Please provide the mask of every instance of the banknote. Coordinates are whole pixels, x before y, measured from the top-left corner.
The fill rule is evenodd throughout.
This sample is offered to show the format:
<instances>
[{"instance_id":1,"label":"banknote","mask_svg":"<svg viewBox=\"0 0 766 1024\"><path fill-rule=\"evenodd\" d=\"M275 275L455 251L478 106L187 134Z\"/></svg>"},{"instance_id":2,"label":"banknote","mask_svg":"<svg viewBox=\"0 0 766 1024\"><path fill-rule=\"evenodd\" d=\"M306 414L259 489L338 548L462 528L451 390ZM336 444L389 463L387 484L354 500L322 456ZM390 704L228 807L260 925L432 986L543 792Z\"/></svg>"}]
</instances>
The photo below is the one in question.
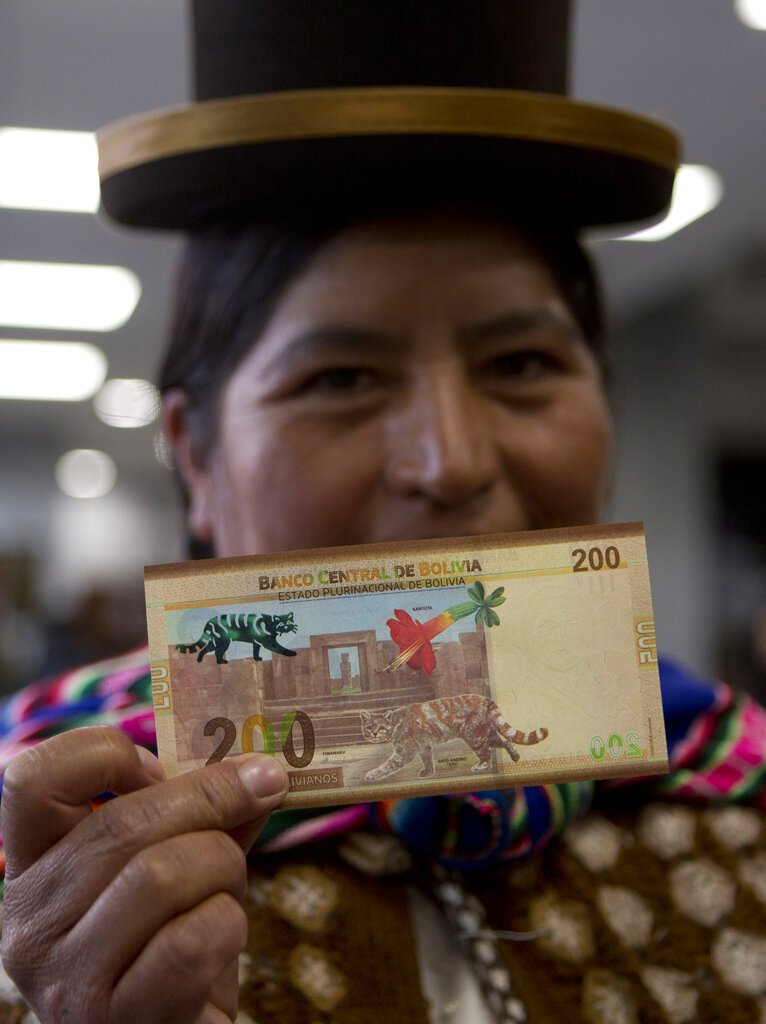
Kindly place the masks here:
<instances>
[{"instance_id":1,"label":"banknote","mask_svg":"<svg viewBox=\"0 0 766 1024\"><path fill-rule=\"evenodd\" d=\"M284 807L326 805L572 780L662 773L667 764L646 548L641 524L632 523L499 535L323 549L146 567L145 579L154 703L160 759L170 776L246 752L263 751L278 758L288 771L289 788Z\"/></svg>"}]
</instances>

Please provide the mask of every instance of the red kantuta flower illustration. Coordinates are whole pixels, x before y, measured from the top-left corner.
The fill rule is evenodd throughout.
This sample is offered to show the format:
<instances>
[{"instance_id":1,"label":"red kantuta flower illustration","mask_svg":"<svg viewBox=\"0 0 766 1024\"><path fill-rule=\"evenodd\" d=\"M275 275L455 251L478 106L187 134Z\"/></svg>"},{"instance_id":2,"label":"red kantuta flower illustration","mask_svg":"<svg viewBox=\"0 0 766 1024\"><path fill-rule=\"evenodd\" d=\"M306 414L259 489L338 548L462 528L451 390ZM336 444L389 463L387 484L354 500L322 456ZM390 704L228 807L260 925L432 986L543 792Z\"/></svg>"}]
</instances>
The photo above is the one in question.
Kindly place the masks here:
<instances>
[{"instance_id":1,"label":"red kantuta flower illustration","mask_svg":"<svg viewBox=\"0 0 766 1024\"><path fill-rule=\"evenodd\" d=\"M399 646L399 657L387 667L386 671L393 671L406 661L413 670L422 668L427 675L431 674L437 662L430 641L434 633L429 634L429 623L422 623L416 620L405 610L397 609L393 612L396 618L387 620L392 640Z\"/></svg>"},{"instance_id":2,"label":"red kantuta flower illustration","mask_svg":"<svg viewBox=\"0 0 766 1024\"><path fill-rule=\"evenodd\" d=\"M386 667L385 671L393 672L406 663L413 670L422 669L429 676L436 665L436 656L430 641L461 618L474 614L476 623L490 627L498 625L500 621L494 609L505 601L503 587L498 588L486 597L482 582L478 581L466 590L470 601L453 606L424 623L414 619L407 611L400 609L394 611L395 618L387 620L391 638L399 646L399 656Z\"/></svg>"}]
</instances>

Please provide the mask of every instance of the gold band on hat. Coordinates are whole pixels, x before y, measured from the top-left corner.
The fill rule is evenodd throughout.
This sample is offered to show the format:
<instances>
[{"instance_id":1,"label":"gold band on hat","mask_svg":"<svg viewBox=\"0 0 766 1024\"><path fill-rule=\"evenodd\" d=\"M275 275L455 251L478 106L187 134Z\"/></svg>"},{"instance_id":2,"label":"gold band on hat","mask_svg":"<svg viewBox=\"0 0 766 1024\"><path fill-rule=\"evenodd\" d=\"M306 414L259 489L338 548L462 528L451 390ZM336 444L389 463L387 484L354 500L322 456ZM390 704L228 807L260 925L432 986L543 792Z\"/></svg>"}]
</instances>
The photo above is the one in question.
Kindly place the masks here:
<instances>
[{"instance_id":1,"label":"gold band on hat","mask_svg":"<svg viewBox=\"0 0 766 1024\"><path fill-rule=\"evenodd\" d=\"M214 100L164 109L116 122L98 132L100 177L104 180L131 168L187 153L266 142L340 136L394 135L475 135L544 142L611 153L637 159L674 172L680 159L679 139L673 129L658 121L612 108L581 102L553 94L501 89L397 86L286 91Z\"/></svg>"}]
</instances>

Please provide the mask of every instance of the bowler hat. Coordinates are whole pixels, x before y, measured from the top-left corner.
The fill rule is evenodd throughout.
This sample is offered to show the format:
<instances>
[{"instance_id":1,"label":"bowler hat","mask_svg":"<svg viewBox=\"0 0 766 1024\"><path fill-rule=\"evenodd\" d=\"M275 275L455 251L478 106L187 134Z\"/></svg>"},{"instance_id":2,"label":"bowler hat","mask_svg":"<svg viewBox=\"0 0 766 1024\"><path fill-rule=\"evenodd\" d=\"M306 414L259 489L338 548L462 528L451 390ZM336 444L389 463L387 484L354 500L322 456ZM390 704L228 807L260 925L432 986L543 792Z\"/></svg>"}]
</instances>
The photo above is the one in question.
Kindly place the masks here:
<instances>
[{"instance_id":1,"label":"bowler hat","mask_svg":"<svg viewBox=\"0 0 766 1024\"><path fill-rule=\"evenodd\" d=\"M477 203L510 214L562 219L575 226L635 221L658 215L667 207L679 158L679 138L668 125L624 111L577 101L567 96L569 0L193 0L196 102L126 119L99 132L100 168L103 207L118 222L149 227L190 229L229 216L270 219L358 207Z\"/></svg>"}]
</instances>

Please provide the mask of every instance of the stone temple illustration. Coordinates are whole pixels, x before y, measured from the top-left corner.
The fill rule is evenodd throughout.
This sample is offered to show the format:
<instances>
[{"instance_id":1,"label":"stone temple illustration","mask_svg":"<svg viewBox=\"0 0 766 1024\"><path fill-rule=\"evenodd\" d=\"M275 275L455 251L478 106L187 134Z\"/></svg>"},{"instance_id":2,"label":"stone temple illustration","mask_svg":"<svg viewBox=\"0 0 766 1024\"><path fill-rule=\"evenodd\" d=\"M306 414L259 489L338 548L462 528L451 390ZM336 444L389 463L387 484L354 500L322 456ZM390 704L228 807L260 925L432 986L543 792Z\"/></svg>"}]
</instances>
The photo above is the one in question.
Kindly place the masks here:
<instances>
[{"instance_id":1,"label":"stone temple illustration","mask_svg":"<svg viewBox=\"0 0 766 1024\"><path fill-rule=\"evenodd\" d=\"M195 658L168 647L175 708L177 755L179 762L211 755L218 741L203 734L212 709L239 724L253 716L262 716L274 724L277 749L280 743L279 723L292 711L301 711L311 717L317 748L332 749L363 743L359 711L384 711L408 703L464 693L490 695L485 627L466 622L464 630L451 632L449 639L435 645L438 665L430 676L406 665L391 673L384 670L398 655L398 646L389 639L379 640L374 629L310 635L305 645L290 643L296 657L274 657L256 663L250 656L235 660L236 652L232 649L229 664L218 665L211 656L198 663Z\"/></svg>"}]
</instances>

